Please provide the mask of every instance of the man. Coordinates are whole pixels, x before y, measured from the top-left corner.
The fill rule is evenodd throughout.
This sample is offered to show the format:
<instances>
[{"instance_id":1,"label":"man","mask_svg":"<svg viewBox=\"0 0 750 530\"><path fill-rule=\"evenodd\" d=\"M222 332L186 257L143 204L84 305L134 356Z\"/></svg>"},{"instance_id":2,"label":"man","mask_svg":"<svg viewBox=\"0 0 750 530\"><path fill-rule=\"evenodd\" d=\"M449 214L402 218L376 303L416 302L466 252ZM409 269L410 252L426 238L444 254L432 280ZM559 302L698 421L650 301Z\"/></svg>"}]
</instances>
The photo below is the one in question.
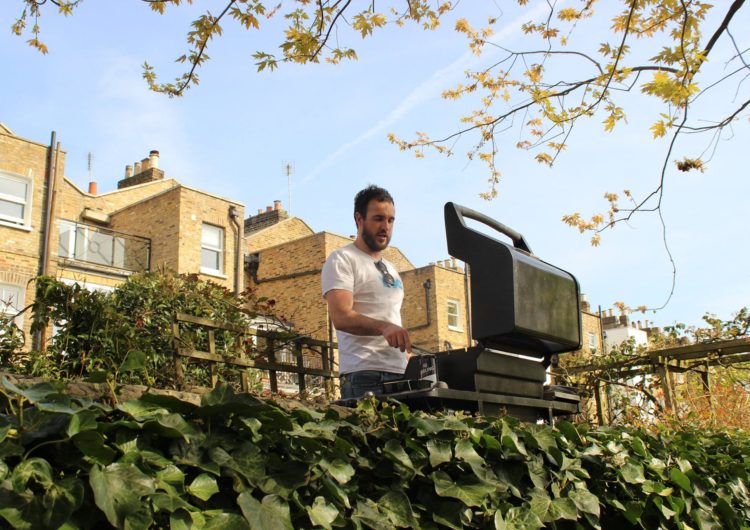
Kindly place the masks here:
<instances>
[{"instance_id":1,"label":"man","mask_svg":"<svg viewBox=\"0 0 750 530\"><path fill-rule=\"evenodd\" d=\"M400 310L403 299L403 284L394 266L381 256L391 239L395 217L395 205L392 197L385 189L370 185L355 196L354 217L357 228L357 236L354 242L333 252L326 261L322 273L322 287L332 321L336 329L339 347L339 366L342 399L358 397L369 391L381 395L382 383L402 377L411 351L411 344L408 332L401 324Z\"/></svg>"}]
</instances>

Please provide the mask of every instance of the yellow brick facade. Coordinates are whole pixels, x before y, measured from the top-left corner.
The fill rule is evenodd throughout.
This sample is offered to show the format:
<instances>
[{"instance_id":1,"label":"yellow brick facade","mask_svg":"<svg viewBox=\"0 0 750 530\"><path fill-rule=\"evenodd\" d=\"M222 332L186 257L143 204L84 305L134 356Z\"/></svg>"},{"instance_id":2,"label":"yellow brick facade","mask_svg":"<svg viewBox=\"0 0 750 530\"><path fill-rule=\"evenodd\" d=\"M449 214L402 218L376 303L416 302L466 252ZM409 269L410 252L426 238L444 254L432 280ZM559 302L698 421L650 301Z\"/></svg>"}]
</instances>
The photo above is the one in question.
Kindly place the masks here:
<instances>
[{"instance_id":1,"label":"yellow brick facade","mask_svg":"<svg viewBox=\"0 0 750 530\"><path fill-rule=\"evenodd\" d=\"M117 236L148 238L150 242L150 269L166 268L182 273L199 273L203 279L214 281L230 289L243 290L242 253L244 207L239 203L184 186L172 179L157 180L97 195L85 192L63 176L65 153L59 150L56 157L52 202L47 273L62 279L113 288L131 274L128 270L67 258L60 253L60 231L63 220L84 224L90 230L114 231ZM44 237L42 231L47 212L47 183L49 146L18 137L5 128L0 126L0 174L28 182L32 186L31 217L27 228L0 221L0 284L24 287L26 306L34 300L34 285L30 282L41 270L41 260ZM222 271L218 274L201 274L201 247L203 222L221 227L224 235ZM29 318L25 317L26 348L30 347ZM126 269L130 267L126 255L124 262Z\"/></svg>"},{"instance_id":2,"label":"yellow brick facade","mask_svg":"<svg viewBox=\"0 0 750 530\"><path fill-rule=\"evenodd\" d=\"M0 283L19 288L24 292L23 304L28 305L33 301L35 285L31 280L40 273L43 239L42 229L44 225L47 195L47 183L49 146L21 139L11 134L5 128L0 128L0 174L15 178L20 178L31 186L30 203L26 203L26 208L30 208L30 216L28 226L15 226L9 223L0 223ZM60 182L66 153L61 150L54 155L57 169L52 178ZM26 336L30 338L30 316L23 316L23 328Z\"/></svg>"}]
</instances>

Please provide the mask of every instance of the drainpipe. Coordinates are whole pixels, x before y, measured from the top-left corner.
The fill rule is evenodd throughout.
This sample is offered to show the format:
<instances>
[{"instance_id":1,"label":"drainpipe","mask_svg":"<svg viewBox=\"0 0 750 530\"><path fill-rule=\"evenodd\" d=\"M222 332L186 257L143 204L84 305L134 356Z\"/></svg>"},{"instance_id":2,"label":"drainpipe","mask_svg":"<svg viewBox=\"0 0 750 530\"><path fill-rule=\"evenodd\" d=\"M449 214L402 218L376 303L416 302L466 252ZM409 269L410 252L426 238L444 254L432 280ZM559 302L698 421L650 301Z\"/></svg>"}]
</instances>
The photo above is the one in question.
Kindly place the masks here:
<instances>
[{"instance_id":1,"label":"drainpipe","mask_svg":"<svg viewBox=\"0 0 750 530\"><path fill-rule=\"evenodd\" d=\"M429 292L431 288L431 280L427 278L422 285L424 289L425 295L426 321L426 323L416 326L408 328L408 331L423 329L428 327L432 324L430 308L430 296Z\"/></svg>"},{"instance_id":2,"label":"drainpipe","mask_svg":"<svg viewBox=\"0 0 750 530\"><path fill-rule=\"evenodd\" d=\"M241 236L242 238L241 228L238 220L239 214L237 207L233 204L229 209L229 216L235 227L236 234L235 243L234 290L235 296L239 296L240 292L241 279L240 275L242 270L243 257L241 251Z\"/></svg>"},{"instance_id":3,"label":"drainpipe","mask_svg":"<svg viewBox=\"0 0 750 530\"><path fill-rule=\"evenodd\" d=\"M52 131L48 154L46 178L46 184L47 192L45 213L42 228L41 226L42 250L40 259L39 272L40 275L48 275L49 252L51 241L54 201L56 192L55 187L57 168L60 146L56 139L56 132ZM46 340L46 327L34 334L32 341L32 349L39 350L43 350Z\"/></svg>"}]
</instances>

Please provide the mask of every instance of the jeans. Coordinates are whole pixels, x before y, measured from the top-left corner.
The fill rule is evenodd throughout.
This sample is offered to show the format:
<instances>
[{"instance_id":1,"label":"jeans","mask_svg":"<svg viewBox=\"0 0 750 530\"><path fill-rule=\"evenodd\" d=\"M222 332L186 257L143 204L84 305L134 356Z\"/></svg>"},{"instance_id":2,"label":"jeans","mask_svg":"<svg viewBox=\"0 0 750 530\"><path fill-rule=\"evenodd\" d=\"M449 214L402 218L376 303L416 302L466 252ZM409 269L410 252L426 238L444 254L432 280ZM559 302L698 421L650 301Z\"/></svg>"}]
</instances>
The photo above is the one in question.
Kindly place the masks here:
<instances>
[{"instance_id":1,"label":"jeans","mask_svg":"<svg viewBox=\"0 0 750 530\"><path fill-rule=\"evenodd\" d=\"M383 383L403 378L403 374L386 372L371 370L364 370L341 375L340 380L341 399L347 399L356 398L361 396L366 392L371 392L375 395L383 395Z\"/></svg>"}]
</instances>

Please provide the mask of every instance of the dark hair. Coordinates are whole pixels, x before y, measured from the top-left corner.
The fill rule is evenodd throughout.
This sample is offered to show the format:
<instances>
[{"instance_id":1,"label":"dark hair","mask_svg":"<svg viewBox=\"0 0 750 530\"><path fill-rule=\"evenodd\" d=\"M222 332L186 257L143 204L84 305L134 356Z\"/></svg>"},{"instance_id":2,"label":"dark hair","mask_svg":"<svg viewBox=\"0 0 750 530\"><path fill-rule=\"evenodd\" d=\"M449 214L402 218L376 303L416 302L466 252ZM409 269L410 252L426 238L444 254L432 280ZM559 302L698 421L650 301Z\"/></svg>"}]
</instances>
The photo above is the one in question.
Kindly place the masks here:
<instances>
[{"instance_id":1,"label":"dark hair","mask_svg":"<svg viewBox=\"0 0 750 530\"><path fill-rule=\"evenodd\" d=\"M375 200L379 202L389 202L395 205L393 198L386 189L373 185L369 185L368 187L358 192L354 201L354 214L359 213L363 219L366 218L367 210L370 201Z\"/></svg>"}]
</instances>

